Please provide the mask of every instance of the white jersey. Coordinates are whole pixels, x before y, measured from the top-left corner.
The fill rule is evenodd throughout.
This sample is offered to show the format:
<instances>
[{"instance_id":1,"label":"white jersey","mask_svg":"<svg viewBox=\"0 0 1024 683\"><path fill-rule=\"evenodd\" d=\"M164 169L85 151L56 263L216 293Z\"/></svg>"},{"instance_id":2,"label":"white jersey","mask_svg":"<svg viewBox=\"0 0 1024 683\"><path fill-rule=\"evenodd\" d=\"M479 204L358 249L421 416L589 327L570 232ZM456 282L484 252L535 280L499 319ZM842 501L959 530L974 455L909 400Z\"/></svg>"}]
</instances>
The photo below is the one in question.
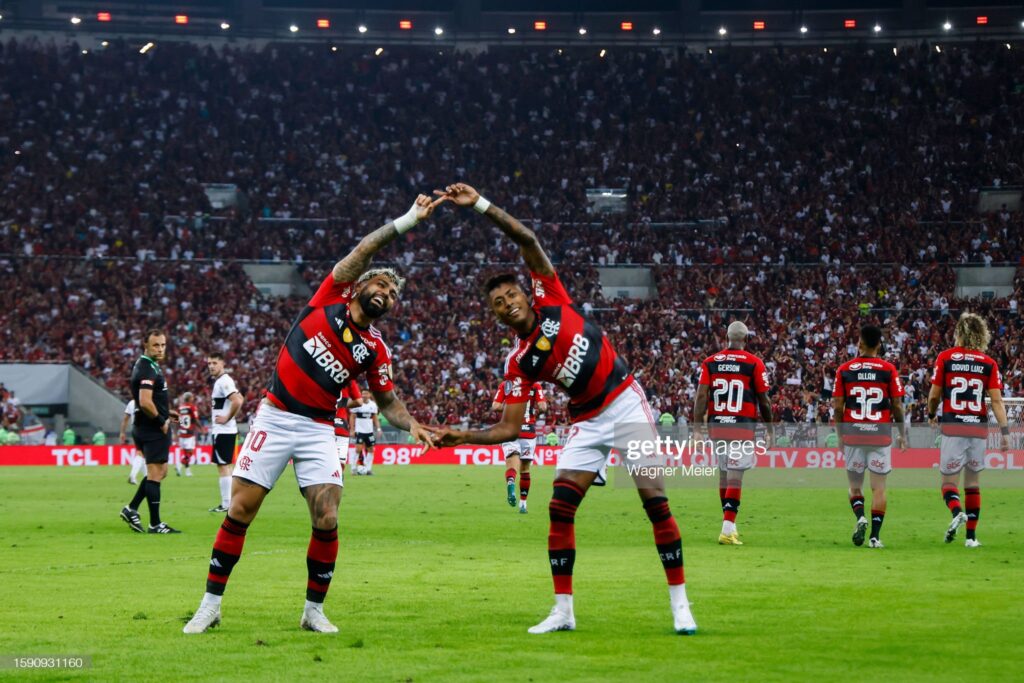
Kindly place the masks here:
<instances>
[{"instance_id":1,"label":"white jersey","mask_svg":"<svg viewBox=\"0 0 1024 683\"><path fill-rule=\"evenodd\" d=\"M234 417L224 424L218 424L216 420L217 416L227 416L230 412L230 405L229 396L239 392L231 376L226 373L220 376L214 383L212 393L212 412L211 431L212 435L225 434L237 434L238 430L236 421Z\"/></svg>"},{"instance_id":2,"label":"white jersey","mask_svg":"<svg viewBox=\"0 0 1024 683\"><path fill-rule=\"evenodd\" d=\"M133 425L136 411L135 402L132 398L127 404L124 410L124 414L130 416L129 424Z\"/></svg>"},{"instance_id":3,"label":"white jersey","mask_svg":"<svg viewBox=\"0 0 1024 683\"><path fill-rule=\"evenodd\" d=\"M374 433L373 416L378 413L378 408L376 404L373 400L367 400L366 404L348 410L354 418L354 427L353 431L356 433Z\"/></svg>"}]
</instances>

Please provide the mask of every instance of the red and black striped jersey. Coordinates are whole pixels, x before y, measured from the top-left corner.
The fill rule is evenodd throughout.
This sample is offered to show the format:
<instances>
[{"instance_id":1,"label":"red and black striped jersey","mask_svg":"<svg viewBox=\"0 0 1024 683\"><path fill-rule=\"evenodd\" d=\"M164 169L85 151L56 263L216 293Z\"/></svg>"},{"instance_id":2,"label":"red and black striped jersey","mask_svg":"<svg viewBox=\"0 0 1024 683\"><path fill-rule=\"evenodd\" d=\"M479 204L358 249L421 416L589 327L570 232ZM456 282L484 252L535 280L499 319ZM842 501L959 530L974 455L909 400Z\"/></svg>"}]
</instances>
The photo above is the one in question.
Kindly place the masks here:
<instances>
[{"instance_id":1,"label":"red and black striped jersey","mask_svg":"<svg viewBox=\"0 0 1024 683\"><path fill-rule=\"evenodd\" d=\"M192 404L184 403L178 406L178 431L179 437L193 437L197 435L198 421L198 409Z\"/></svg>"},{"instance_id":2,"label":"red and black striped jersey","mask_svg":"<svg viewBox=\"0 0 1024 683\"><path fill-rule=\"evenodd\" d=\"M542 386L538 381L530 387L527 407L519 437L529 439L536 438L536 405L546 401ZM505 404L511 392L516 391L513 382L506 380L500 384L493 400L494 403Z\"/></svg>"},{"instance_id":3,"label":"red and black striped jersey","mask_svg":"<svg viewBox=\"0 0 1024 683\"><path fill-rule=\"evenodd\" d=\"M518 403L528 401L530 393L526 388L536 382L548 382L561 386L570 397L568 408L571 423L586 420L598 414L631 384L633 378L627 365L615 351L601 328L593 321L585 317L581 309L576 306L556 274L549 276L531 273L537 324L529 334L518 339L505 364L505 379L510 382L505 402Z\"/></svg>"},{"instance_id":4,"label":"red and black striped jersey","mask_svg":"<svg viewBox=\"0 0 1024 683\"><path fill-rule=\"evenodd\" d=\"M903 397L905 392L896 367L891 363L882 359L872 358L855 358L842 364L837 370L833 395L843 397L845 403L839 429L844 442L851 445L890 445L892 441L892 402Z\"/></svg>"},{"instance_id":5,"label":"red and black striped jersey","mask_svg":"<svg viewBox=\"0 0 1024 683\"><path fill-rule=\"evenodd\" d=\"M938 354L930 384L942 388L941 427L943 435L983 438L987 436L987 410L985 399L990 389L1002 390L1003 386L998 366L992 358L982 352L955 346Z\"/></svg>"},{"instance_id":6,"label":"red and black striped jersey","mask_svg":"<svg viewBox=\"0 0 1024 683\"><path fill-rule=\"evenodd\" d=\"M726 440L744 440L754 438L754 424L758 418L757 394L767 393L769 389L767 373L764 363L756 356L744 350L734 349L725 349L705 359L702 363L699 384L709 386L707 414L708 433L711 438Z\"/></svg>"},{"instance_id":7,"label":"red and black striped jersey","mask_svg":"<svg viewBox=\"0 0 1024 683\"><path fill-rule=\"evenodd\" d=\"M297 317L278 356L276 367L268 387L267 398L280 409L331 424L336 412L336 403L342 389L352 380L366 372L370 391L385 392L393 389L390 352L379 332L372 325L362 329L351 320L349 309L355 287L354 283L337 283L329 273L318 290Z\"/></svg>"},{"instance_id":8,"label":"red and black striped jersey","mask_svg":"<svg viewBox=\"0 0 1024 683\"><path fill-rule=\"evenodd\" d=\"M350 437L349 412L347 405L349 399L358 399L362 398L362 394L356 381L352 380L342 391L336 405L336 411L334 420L335 436Z\"/></svg>"}]
</instances>

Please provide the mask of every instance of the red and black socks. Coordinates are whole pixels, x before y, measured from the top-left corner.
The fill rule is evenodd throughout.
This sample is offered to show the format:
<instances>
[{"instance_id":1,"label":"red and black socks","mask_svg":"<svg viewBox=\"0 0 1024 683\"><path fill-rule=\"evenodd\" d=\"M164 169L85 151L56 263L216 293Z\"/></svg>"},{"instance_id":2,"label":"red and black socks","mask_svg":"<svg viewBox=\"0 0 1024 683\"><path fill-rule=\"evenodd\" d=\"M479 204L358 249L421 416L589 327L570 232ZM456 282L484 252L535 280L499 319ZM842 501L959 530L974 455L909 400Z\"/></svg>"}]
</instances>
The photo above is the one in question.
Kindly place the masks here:
<instances>
[{"instance_id":1,"label":"red and black socks","mask_svg":"<svg viewBox=\"0 0 1024 683\"><path fill-rule=\"evenodd\" d=\"M507 482L515 483L517 472L515 468L510 467L506 469L505 476Z\"/></svg>"},{"instance_id":2,"label":"red and black socks","mask_svg":"<svg viewBox=\"0 0 1024 683\"><path fill-rule=\"evenodd\" d=\"M884 509L873 509L871 511L871 527L870 538L878 540L880 532L884 519L885 513Z\"/></svg>"},{"instance_id":3,"label":"red and black socks","mask_svg":"<svg viewBox=\"0 0 1024 683\"><path fill-rule=\"evenodd\" d=\"M522 502L527 500L531 485L531 476L529 472L523 472L520 479L520 498Z\"/></svg>"},{"instance_id":4,"label":"red and black socks","mask_svg":"<svg viewBox=\"0 0 1024 683\"><path fill-rule=\"evenodd\" d=\"M207 581L206 592L216 596L222 596L233 567L238 562L244 544L246 532L249 525L233 520L230 516L226 516L216 536L211 557Z\"/></svg>"},{"instance_id":5,"label":"red and black socks","mask_svg":"<svg viewBox=\"0 0 1024 683\"><path fill-rule=\"evenodd\" d=\"M685 584L681 538L678 526L671 512L667 498L662 496L648 499L643 503L646 513L652 524L656 546L666 575L667 581L670 586Z\"/></svg>"},{"instance_id":6,"label":"red and black socks","mask_svg":"<svg viewBox=\"0 0 1024 683\"><path fill-rule=\"evenodd\" d=\"M865 505L864 504L865 500L862 494L851 495L849 499L852 510L855 518L859 520L864 514Z\"/></svg>"},{"instance_id":7,"label":"red and black socks","mask_svg":"<svg viewBox=\"0 0 1024 683\"><path fill-rule=\"evenodd\" d=\"M566 480L556 480L554 484L552 496L549 506L550 527L548 541L548 552L555 594L572 594L572 579L575 556L575 541L574 524L576 512L584 496L584 490L574 483Z\"/></svg>"},{"instance_id":8,"label":"red and black socks","mask_svg":"<svg viewBox=\"0 0 1024 683\"><path fill-rule=\"evenodd\" d=\"M958 487L954 484L944 484L942 487L942 493L944 501L951 513L954 518L962 512L961 501Z\"/></svg>"},{"instance_id":9,"label":"red and black socks","mask_svg":"<svg viewBox=\"0 0 1024 683\"><path fill-rule=\"evenodd\" d=\"M339 547L337 527L330 529L321 529L313 528L307 554L307 562L308 578L306 599L311 602L318 603L324 603L334 571Z\"/></svg>"},{"instance_id":10,"label":"red and black socks","mask_svg":"<svg viewBox=\"0 0 1024 683\"><path fill-rule=\"evenodd\" d=\"M723 520L727 522L735 522L740 505L741 491L740 487L729 486L725 490L724 496L722 500Z\"/></svg>"},{"instance_id":11,"label":"red and black socks","mask_svg":"<svg viewBox=\"0 0 1024 683\"><path fill-rule=\"evenodd\" d=\"M975 486L965 488L965 511L967 515L966 532L966 538L970 540L976 540L976 530L980 514L981 502L980 488Z\"/></svg>"}]
</instances>

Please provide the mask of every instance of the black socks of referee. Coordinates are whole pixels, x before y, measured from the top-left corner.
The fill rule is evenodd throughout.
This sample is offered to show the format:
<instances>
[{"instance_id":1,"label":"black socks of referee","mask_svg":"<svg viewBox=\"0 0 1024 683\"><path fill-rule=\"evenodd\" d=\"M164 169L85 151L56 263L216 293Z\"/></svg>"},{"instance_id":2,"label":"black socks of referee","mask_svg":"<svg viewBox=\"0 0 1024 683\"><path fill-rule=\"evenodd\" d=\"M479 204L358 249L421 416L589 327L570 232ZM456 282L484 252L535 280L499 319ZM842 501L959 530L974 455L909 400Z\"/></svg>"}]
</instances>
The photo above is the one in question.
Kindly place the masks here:
<instances>
[{"instance_id":1,"label":"black socks of referee","mask_svg":"<svg viewBox=\"0 0 1024 683\"><path fill-rule=\"evenodd\" d=\"M160 482L151 480L144 478L140 483L135 495L130 503L128 507L136 511L144 499L148 501L150 517L150 526L156 526L160 524L160 511L161 487Z\"/></svg>"}]
</instances>

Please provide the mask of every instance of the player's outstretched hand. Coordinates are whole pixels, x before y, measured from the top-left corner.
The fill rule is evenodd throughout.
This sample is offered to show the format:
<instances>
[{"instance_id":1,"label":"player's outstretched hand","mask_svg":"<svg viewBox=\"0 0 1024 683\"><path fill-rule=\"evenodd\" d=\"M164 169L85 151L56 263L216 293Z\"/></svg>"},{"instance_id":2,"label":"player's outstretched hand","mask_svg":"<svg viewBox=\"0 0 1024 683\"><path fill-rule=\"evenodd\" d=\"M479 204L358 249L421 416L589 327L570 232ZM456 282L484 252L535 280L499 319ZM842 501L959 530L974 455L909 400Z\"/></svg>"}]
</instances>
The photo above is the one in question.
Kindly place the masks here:
<instances>
[{"instance_id":1,"label":"player's outstretched hand","mask_svg":"<svg viewBox=\"0 0 1024 683\"><path fill-rule=\"evenodd\" d=\"M465 432L457 430L453 430L445 427L439 429L435 435L435 439L438 446L447 447L461 445L465 442Z\"/></svg>"},{"instance_id":2,"label":"player's outstretched hand","mask_svg":"<svg viewBox=\"0 0 1024 683\"><path fill-rule=\"evenodd\" d=\"M446 187L444 191L438 190L434 190L434 195L439 197L438 202L449 201L461 207L469 207L474 205L480 197L480 193L472 187L464 183L455 183Z\"/></svg>"},{"instance_id":3,"label":"player's outstretched hand","mask_svg":"<svg viewBox=\"0 0 1024 683\"><path fill-rule=\"evenodd\" d=\"M1001 435L1000 444L1000 450L1004 453L1008 453L1010 450L1009 436L1005 435Z\"/></svg>"},{"instance_id":4,"label":"player's outstretched hand","mask_svg":"<svg viewBox=\"0 0 1024 683\"><path fill-rule=\"evenodd\" d=\"M413 207L416 211L416 221L422 221L430 217L436 207L445 201L444 197L433 200L428 195L420 194L415 201Z\"/></svg>"},{"instance_id":5,"label":"player's outstretched hand","mask_svg":"<svg viewBox=\"0 0 1024 683\"><path fill-rule=\"evenodd\" d=\"M410 433L416 442L424 446L422 452L426 452L433 448L437 445L436 441L437 434L431 429L417 423L411 426Z\"/></svg>"},{"instance_id":6,"label":"player's outstretched hand","mask_svg":"<svg viewBox=\"0 0 1024 683\"><path fill-rule=\"evenodd\" d=\"M906 442L902 434L898 434L896 437L898 451L905 452L907 448Z\"/></svg>"}]
</instances>

